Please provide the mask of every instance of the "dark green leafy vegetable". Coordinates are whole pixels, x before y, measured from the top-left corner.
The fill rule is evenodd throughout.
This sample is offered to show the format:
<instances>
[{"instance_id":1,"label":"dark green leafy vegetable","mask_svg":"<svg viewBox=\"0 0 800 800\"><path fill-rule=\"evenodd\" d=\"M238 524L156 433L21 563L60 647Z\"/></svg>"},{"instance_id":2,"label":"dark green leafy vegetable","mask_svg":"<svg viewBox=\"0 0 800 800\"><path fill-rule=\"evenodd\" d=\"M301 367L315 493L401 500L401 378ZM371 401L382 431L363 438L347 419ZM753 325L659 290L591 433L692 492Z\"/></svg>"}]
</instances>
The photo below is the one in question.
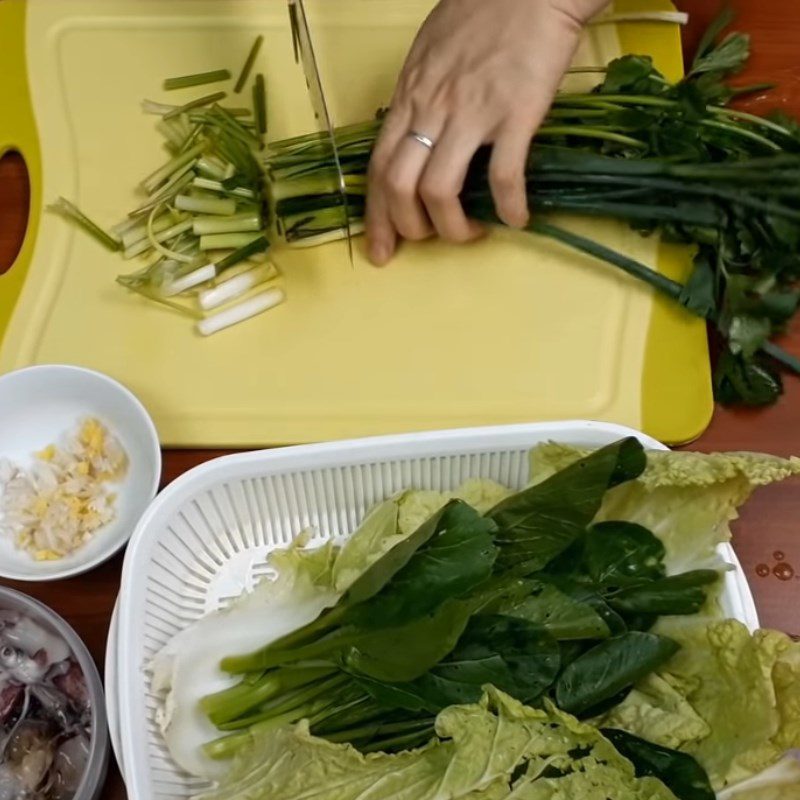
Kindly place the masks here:
<instances>
[{"instance_id":1,"label":"dark green leafy vegetable","mask_svg":"<svg viewBox=\"0 0 800 800\"><path fill-rule=\"evenodd\" d=\"M502 615L477 615L471 622L451 654L426 674L411 682L389 684L356 678L379 704L385 707L436 713L449 705L474 702L482 695L482 687L491 684L524 702L530 702L541 696L552 684L558 674L560 666L560 649L554 638L537 626L524 620Z\"/></svg>"},{"instance_id":2,"label":"dark green leafy vegetable","mask_svg":"<svg viewBox=\"0 0 800 800\"><path fill-rule=\"evenodd\" d=\"M417 618L435 608L448 598L459 596L479 585L491 575L498 551L494 541L495 523L481 516L467 504L457 501L447 505L440 515L435 534L424 546L417 550L402 570L396 573L390 583L368 602L354 607L345 616L346 623L367 629L377 627L389 628Z\"/></svg>"},{"instance_id":3,"label":"dark green leafy vegetable","mask_svg":"<svg viewBox=\"0 0 800 800\"><path fill-rule=\"evenodd\" d=\"M608 699L616 697L646 675L655 670L675 654L679 648L675 642L667 638L648 633L630 632L600 643L569 664L558 679L555 689L556 701L560 708L576 715L586 714Z\"/></svg>"},{"instance_id":4,"label":"dark green leafy vegetable","mask_svg":"<svg viewBox=\"0 0 800 800\"><path fill-rule=\"evenodd\" d=\"M489 512L489 516L500 529L496 539L501 548L499 563L505 566L524 564L531 572L542 568L569 547L583 532L596 515L606 490L639 476L645 467L646 459L641 443L632 438L627 438L616 444L603 448L540 483L505 500Z\"/></svg>"},{"instance_id":5,"label":"dark green leafy vegetable","mask_svg":"<svg viewBox=\"0 0 800 800\"><path fill-rule=\"evenodd\" d=\"M687 754L653 744L623 731L615 729L600 729L604 736L612 743L619 753L627 758L634 766L637 777L654 776L668 786L679 800L715 800L716 795L705 771L693 757Z\"/></svg>"},{"instance_id":6,"label":"dark green leafy vegetable","mask_svg":"<svg viewBox=\"0 0 800 800\"><path fill-rule=\"evenodd\" d=\"M605 623L612 635L623 633L628 629L622 617L608 605L599 592L588 580L583 580L581 575L568 576L541 574L536 576L553 585L560 591L577 602L590 606Z\"/></svg>"},{"instance_id":7,"label":"dark green leafy vegetable","mask_svg":"<svg viewBox=\"0 0 800 800\"><path fill-rule=\"evenodd\" d=\"M698 613L706 602L706 588L719 580L719 574L712 570L699 570L655 580L649 580L638 585L622 589L607 598L609 605L627 618L631 615L690 615Z\"/></svg>"},{"instance_id":8,"label":"dark green leafy vegetable","mask_svg":"<svg viewBox=\"0 0 800 800\"><path fill-rule=\"evenodd\" d=\"M379 680L391 682L413 680L426 672L452 651L479 604L474 601L449 599L445 601L432 612L407 624L389 628L377 628L361 634L352 645L343 653L342 660L347 669Z\"/></svg>"},{"instance_id":9,"label":"dark green leafy vegetable","mask_svg":"<svg viewBox=\"0 0 800 800\"><path fill-rule=\"evenodd\" d=\"M551 584L539 583L524 600L503 608L503 613L538 625L556 639L560 641L602 639L612 635L609 626L602 616L589 603L574 599Z\"/></svg>"},{"instance_id":10,"label":"dark green leafy vegetable","mask_svg":"<svg viewBox=\"0 0 800 800\"><path fill-rule=\"evenodd\" d=\"M663 562L665 551L664 544L647 529L634 523L611 521L596 524L590 528L585 540L584 559L587 571L594 584L622 586L636 579L655 579L664 576Z\"/></svg>"}]
</instances>

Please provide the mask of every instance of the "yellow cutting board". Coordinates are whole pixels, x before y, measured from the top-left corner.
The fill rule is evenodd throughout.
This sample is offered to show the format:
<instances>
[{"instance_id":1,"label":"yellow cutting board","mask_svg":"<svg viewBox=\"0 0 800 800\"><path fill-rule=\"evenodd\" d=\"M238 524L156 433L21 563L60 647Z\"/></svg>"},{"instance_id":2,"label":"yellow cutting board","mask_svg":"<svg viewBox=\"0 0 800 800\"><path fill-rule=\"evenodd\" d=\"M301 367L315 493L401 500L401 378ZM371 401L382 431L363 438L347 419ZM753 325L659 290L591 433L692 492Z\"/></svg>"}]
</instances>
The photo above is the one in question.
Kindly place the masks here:
<instances>
[{"instance_id":1,"label":"yellow cutting board","mask_svg":"<svg viewBox=\"0 0 800 800\"><path fill-rule=\"evenodd\" d=\"M0 372L36 363L69 362L103 371L125 382L152 410L164 444L191 446L259 446L424 429L565 418L608 420L637 427L667 442L687 441L700 433L713 412L704 326L613 268L528 235L498 230L480 244L459 248L436 243L405 247L389 269L370 268L358 240L355 267L350 265L342 242L311 250L275 252L289 302L255 320L204 340L196 335L189 320L128 294L113 282L116 274L134 269L42 207L62 194L106 226L117 221L138 202L132 187L164 159L154 117L140 113L140 99L169 100L160 89L164 77L227 67L235 76L257 32L266 36L257 68L268 76L270 135L275 138L311 131L315 123L300 68L294 64L285 0L1 0L0 5L0 151L18 148L28 163L33 187L29 231L18 261L0 281ZM365 119L386 102L410 41L434 0L310 0L309 17L336 124ZM602 64L625 51L649 52L670 78L680 73L680 40L676 25L634 24L593 26L586 34L576 64ZM638 236L621 224L569 223L681 280L689 267L687 253ZM625 0L616 10L671 8L658 0Z\"/></svg>"}]
</instances>

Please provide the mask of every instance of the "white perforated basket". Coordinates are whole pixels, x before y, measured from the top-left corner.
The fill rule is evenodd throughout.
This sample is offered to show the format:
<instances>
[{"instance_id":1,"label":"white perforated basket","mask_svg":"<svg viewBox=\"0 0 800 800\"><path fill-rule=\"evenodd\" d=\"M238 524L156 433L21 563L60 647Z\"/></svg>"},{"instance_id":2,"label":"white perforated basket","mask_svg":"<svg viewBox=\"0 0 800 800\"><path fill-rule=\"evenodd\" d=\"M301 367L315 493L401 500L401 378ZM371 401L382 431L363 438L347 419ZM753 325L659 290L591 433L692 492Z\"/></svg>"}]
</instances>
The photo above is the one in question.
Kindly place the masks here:
<instances>
[{"instance_id":1,"label":"white perforated basket","mask_svg":"<svg viewBox=\"0 0 800 800\"><path fill-rule=\"evenodd\" d=\"M178 479L155 500L141 520L131 540L125 560L119 606L117 663L112 665L116 686L108 686L109 702L119 701L111 718L119 718L119 733L129 795L136 800L183 798L203 788L203 783L177 770L164 746L154 718L158 700L150 691L145 665L171 637L202 615L211 612L253 586L264 573L264 558L271 549L287 545L303 528L314 527L321 541L351 533L370 506L407 487L448 491L472 477L490 478L513 488L522 488L529 479L528 450L535 444L550 440L597 447L628 435L636 435L648 449L665 449L659 442L624 427L590 422L562 422L393 436L255 452L224 457L198 467ZM724 600L726 613L755 628L757 619L752 597L732 550L726 546L723 555L738 567L728 575Z\"/></svg>"}]
</instances>

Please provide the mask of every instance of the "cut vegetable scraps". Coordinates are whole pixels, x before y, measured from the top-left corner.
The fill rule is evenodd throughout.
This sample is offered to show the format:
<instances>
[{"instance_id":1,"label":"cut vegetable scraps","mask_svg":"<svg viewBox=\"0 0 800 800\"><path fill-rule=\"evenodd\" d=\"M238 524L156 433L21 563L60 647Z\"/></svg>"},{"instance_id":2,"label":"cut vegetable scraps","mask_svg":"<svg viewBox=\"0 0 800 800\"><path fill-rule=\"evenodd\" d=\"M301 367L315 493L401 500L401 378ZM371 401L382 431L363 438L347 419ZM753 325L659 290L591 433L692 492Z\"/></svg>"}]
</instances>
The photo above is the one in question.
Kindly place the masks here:
<instances>
[{"instance_id":1,"label":"cut vegetable scraps","mask_svg":"<svg viewBox=\"0 0 800 800\"><path fill-rule=\"evenodd\" d=\"M278 275L278 270L263 261L270 244L264 235L262 171L257 157L266 128L266 101L263 77L259 75L253 83L255 106L249 109L226 108L219 104L227 96L221 91L191 99L180 105L144 102L144 111L162 117L156 126L171 157L140 182L143 201L127 218L107 233L63 197L51 208L84 229L108 249L122 252L124 259L153 258L149 264L116 279L120 285L146 299L191 318L199 335L208 336L254 317L278 305L284 298L283 289L267 287ZM165 80L164 89L171 91L231 80L229 70L217 70ZM259 36L237 84L237 92L246 83L262 42Z\"/></svg>"}]
</instances>

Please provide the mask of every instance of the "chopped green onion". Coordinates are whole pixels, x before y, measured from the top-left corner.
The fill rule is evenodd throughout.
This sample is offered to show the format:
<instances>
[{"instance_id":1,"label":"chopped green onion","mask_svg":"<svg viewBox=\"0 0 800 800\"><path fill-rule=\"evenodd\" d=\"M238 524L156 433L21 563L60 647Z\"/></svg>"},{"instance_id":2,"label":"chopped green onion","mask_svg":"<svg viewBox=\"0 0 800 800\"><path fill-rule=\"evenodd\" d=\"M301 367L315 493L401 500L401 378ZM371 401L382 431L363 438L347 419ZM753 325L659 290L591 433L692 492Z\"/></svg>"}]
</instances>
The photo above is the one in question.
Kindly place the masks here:
<instances>
[{"instance_id":1,"label":"chopped green onion","mask_svg":"<svg viewBox=\"0 0 800 800\"><path fill-rule=\"evenodd\" d=\"M205 155L198 160L197 168L199 173L209 178L220 181L224 179L225 173L228 165L220 160L209 155Z\"/></svg>"},{"instance_id":2,"label":"chopped green onion","mask_svg":"<svg viewBox=\"0 0 800 800\"><path fill-rule=\"evenodd\" d=\"M219 92L204 96L189 102L182 106L176 107L164 115L164 119L170 119L191 110L214 104L227 96L225 92Z\"/></svg>"},{"instance_id":3,"label":"chopped green onion","mask_svg":"<svg viewBox=\"0 0 800 800\"><path fill-rule=\"evenodd\" d=\"M242 248L262 238L258 233L225 233L223 234L213 234L201 236L200 241L200 249L204 251L226 249L235 249Z\"/></svg>"},{"instance_id":4,"label":"chopped green onion","mask_svg":"<svg viewBox=\"0 0 800 800\"><path fill-rule=\"evenodd\" d=\"M173 178L161 191L145 204L136 209L129 214L130 217L138 217L151 211L153 207L163 204L172 199L185 188L190 185L193 179L193 172L188 172L177 178Z\"/></svg>"},{"instance_id":5,"label":"chopped green onion","mask_svg":"<svg viewBox=\"0 0 800 800\"><path fill-rule=\"evenodd\" d=\"M152 210L148 218L148 241L156 250L164 256L183 263L190 264L195 260L195 256L186 254L175 249L171 250L161 244L161 241L169 241L178 237L177 242L179 242L181 234L185 233L191 226L191 220L186 220L168 231L164 231L156 236L153 232L152 227L153 221L158 212L159 207L155 206ZM188 224L189 227L182 230L175 231L175 229Z\"/></svg>"},{"instance_id":6,"label":"chopped green onion","mask_svg":"<svg viewBox=\"0 0 800 800\"><path fill-rule=\"evenodd\" d=\"M135 225L125 232L122 237L122 245L127 250L135 245L143 239L147 238L147 221L141 222L134 220ZM154 233L160 233L169 228L177 222L181 222L186 216L181 214L177 220L170 213L166 213L154 220L152 228Z\"/></svg>"},{"instance_id":7,"label":"chopped green onion","mask_svg":"<svg viewBox=\"0 0 800 800\"><path fill-rule=\"evenodd\" d=\"M249 77L262 45L264 37L260 34L255 40L248 55L235 85L234 92L237 94L241 93Z\"/></svg>"},{"instance_id":8,"label":"chopped green onion","mask_svg":"<svg viewBox=\"0 0 800 800\"><path fill-rule=\"evenodd\" d=\"M202 154L206 146L204 143L199 143L186 152L177 155L152 173L141 182L142 187L148 195L152 195L155 191L170 179L173 175Z\"/></svg>"},{"instance_id":9,"label":"chopped green onion","mask_svg":"<svg viewBox=\"0 0 800 800\"><path fill-rule=\"evenodd\" d=\"M168 141L171 146L177 150L182 148L185 138L173 121L160 120L156 125L156 130Z\"/></svg>"},{"instance_id":10,"label":"chopped green onion","mask_svg":"<svg viewBox=\"0 0 800 800\"><path fill-rule=\"evenodd\" d=\"M226 69L212 71L167 79L163 83L164 90L168 91L210 84L227 80L231 78L231 73Z\"/></svg>"},{"instance_id":11,"label":"chopped green onion","mask_svg":"<svg viewBox=\"0 0 800 800\"><path fill-rule=\"evenodd\" d=\"M59 214L80 227L97 241L111 251L118 251L122 248L120 242L80 211L74 204L62 197L59 197L56 202L49 206L49 210Z\"/></svg>"},{"instance_id":12,"label":"chopped green onion","mask_svg":"<svg viewBox=\"0 0 800 800\"><path fill-rule=\"evenodd\" d=\"M213 192L228 194L233 196L251 200L256 200L255 192L245 187L237 187L229 190L219 181L212 180L207 178L198 177L193 180L193 186L200 189L204 189Z\"/></svg>"},{"instance_id":13,"label":"chopped green onion","mask_svg":"<svg viewBox=\"0 0 800 800\"><path fill-rule=\"evenodd\" d=\"M117 283L149 300L157 303L199 321L203 319L202 312L192 308L190 308L168 299L147 286L130 280L130 276L122 275L116 278Z\"/></svg>"},{"instance_id":14,"label":"chopped green onion","mask_svg":"<svg viewBox=\"0 0 800 800\"><path fill-rule=\"evenodd\" d=\"M252 267L246 271L220 284L201 291L198 297L198 302L201 308L206 311L214 309L241 297L255 287L275 277L275 271L267 264Z\"/></svg>"},{"instance_id":15,"label":"chopped green onion","mask_svg":"<svg viewBox=\"0 0 800 800\"><path fill-rule=\"evenodd\" d=\"M285 299L285 292L279 288L272 288L258 294L251 298L199 321L196 325L197 332L204 336L208 336L265 312L282 303Z\"/></svg>"},{"instance_id":16,"label":"chopped green onion","mask_svg":"<svg viewBox=\"0 0 800 800\"><path fill-rule=\"evenodd\" d=\"M267 104L265 80L263 74L259 73L256 77L255 83L253 87L253 103L258 132L262 137L267 133Z\"/></svg>"},{"instance_id":17,"label":"chopped green onion","mask_svg":"<svg viewBox=\"0 0 800 800\"><path fill-rule=\"evenodd\" d=\"M218 274L223 272L243 261L254 257L265 252L269 247L269 241L263 236L259 236L244 244L216 264Z\"/></svg>"},{"instance_id":18,"label":"chopped green onion","mask_svg":"<svg viewBox=\"0 0 800 800\"><path fill-rule=\"evenodd\" d=\"M167 104L161 103L147 99L143 99L141 103L142 110L145 114L149 114L163 116L179 107L173 104Z\"/></svg>"},{"instance_id":19,"label":"chopped green onion","mask_svg":"<svg viewBox=\"0 0 800 800\"><path fill-rule=\"evenodd\" d=\"M217 273L217 267L213 264L207 264L176 279L169 285L164 287L164 294L167 296L174 296L182 293L194 288L215 278Z\"/></svg>"},{"instance_id":20,"label":"chopped green onion","mask_svg":"<svg viewBox=\"0 0 800 800\"><path fill-rule=\"evenodd\" d=\"M111 237L121 244L123 235L128 232L140 224L139 220L134 218L126 217L125 219L113 226L110 230Z\"/></svg>"},{"instance_id":21,"label":"chopped green onion","mask_svg":"<svg viewBox=\"0 0 800 800\"><path fill-rule=\"evenodd\" d=\"M182 194L175 197L175 207L181 210L188 211L194 213L215 215L230 216L234 215L236 211L236 201L231 198L222 198L213 196L207 197L192 197Z\"/></svg>"},{"instance_id":22,"label":"chopped green onion","mask_svg":"<svg viewBox=\"0 0 800 800\"><path fill-rule=\"evenodd\" d=\"M211 216L196 216L193 223L193 233L197 236L212 234L250 232L256 232L262 230L262 221L261 214L257 212L246 212L227 217Z\"/></svg>"},{"instance_id":23,"label":"chopped green onion","mask_svg":"<svg viewBox=\"0 0 800 800\"><path fill-rule=\"evenodd\" d=\"M148 216L148 221L145 227L145 235L130 246L126 248L123 255L125 259L130 259L142 254L155 247L160 243L169 241L192 229L192 219L185 219L166 228L156 231ZM154 211L159 207L158 206L152 210ZM159 250L162 254L166 254Z\"/></svg>"}]
</instances>

